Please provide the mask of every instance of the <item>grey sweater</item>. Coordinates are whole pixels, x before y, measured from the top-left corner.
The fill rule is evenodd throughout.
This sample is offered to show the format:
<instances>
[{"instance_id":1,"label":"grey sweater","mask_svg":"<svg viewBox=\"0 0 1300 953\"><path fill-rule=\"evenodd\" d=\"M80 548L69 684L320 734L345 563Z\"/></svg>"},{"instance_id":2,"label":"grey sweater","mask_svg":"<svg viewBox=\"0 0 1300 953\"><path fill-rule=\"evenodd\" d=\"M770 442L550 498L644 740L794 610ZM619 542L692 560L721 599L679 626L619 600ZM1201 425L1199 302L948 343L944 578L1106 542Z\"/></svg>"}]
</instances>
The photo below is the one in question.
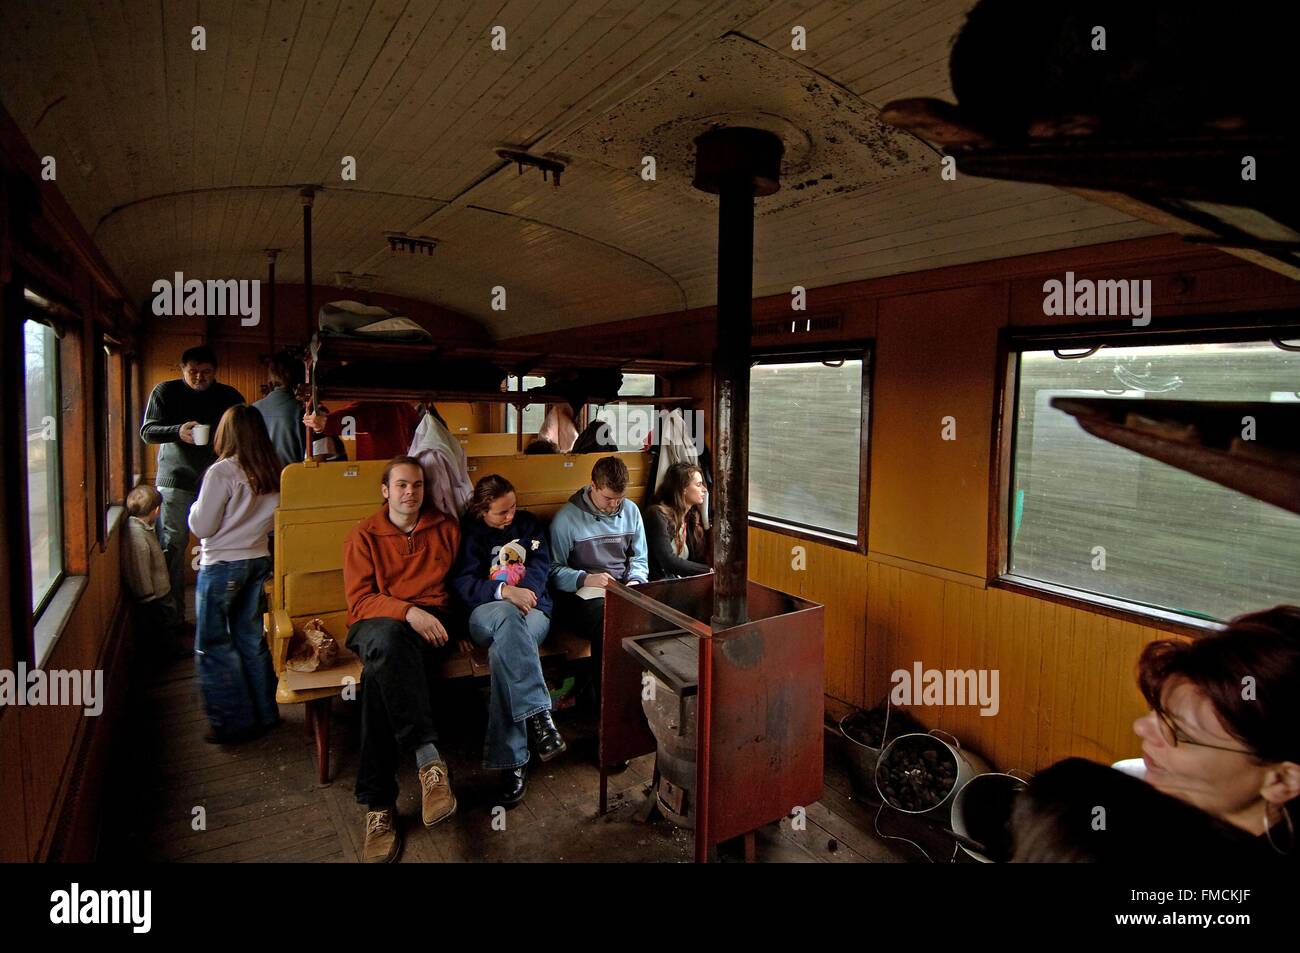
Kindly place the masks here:
<instances>
[{"instance_id":1,"label":"grey sweater","mask_svg":"<svg viewBox=\"0 0 1300 953\"><path fill-rule=\"evenodd\" d=\"M158 453L156 486L196 492L204 474L216 459L213 447L217 426L224 412L230 407L245 402L242 395L237 389L215 381L204 391L193 390L181 378L159 383L151 393L140 432L143 442L151 444L162 444ZM180 441L180 427L190 420L212 426L209 443L202 447Z\"/></svg>"},{"instance_id":2,"label":"grey sweater","mask_svg":"<svg viewBox=\"0 0 1300 953\"><path fill-rule=\"evenodd\" d=\"M261 412L269 436L283 466L303 462L305 426L302 422L304 408L292 395L287 388L277 387L251 405Z\"/></svg>"}]
</instances>

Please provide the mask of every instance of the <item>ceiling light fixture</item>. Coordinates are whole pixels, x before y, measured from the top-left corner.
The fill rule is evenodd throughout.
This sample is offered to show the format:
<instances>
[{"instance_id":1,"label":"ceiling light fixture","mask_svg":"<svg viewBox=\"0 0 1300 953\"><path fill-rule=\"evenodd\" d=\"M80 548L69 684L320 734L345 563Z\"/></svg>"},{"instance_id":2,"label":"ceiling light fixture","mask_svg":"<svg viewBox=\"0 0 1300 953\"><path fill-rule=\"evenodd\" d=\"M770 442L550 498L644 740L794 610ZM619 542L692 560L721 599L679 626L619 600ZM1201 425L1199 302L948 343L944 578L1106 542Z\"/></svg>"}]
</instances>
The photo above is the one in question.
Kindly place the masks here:
<instances>
[{"instance_id":1,"label":"ceiling light fixture","mask_svg":"<svg viewBox=\"0 0 1300 953\"><path fill-rule=\"evenodd\" d=\"M566 164L553 158L537 157L523 151L507 148L500 148L495 151L499 158L516 163L518 167L518 174L522 175L525 166L540 168L545 182L549 173L553 174L553 185L559 188L561 175L566 168Z\"/></svg>"},{"instance_id":2,"label":"ceiling light fixture","mask_svg":"<svg viewBox=\"0 0 1300 953\"><path fill-rule=\"evenodd\" d=\"M438 241L428 236L411 236L401 232L388 232L384 235L392 253L403 253L415 255L420 254L432 255L433 250L437 247Z\"/></svg>"}]
</instances>

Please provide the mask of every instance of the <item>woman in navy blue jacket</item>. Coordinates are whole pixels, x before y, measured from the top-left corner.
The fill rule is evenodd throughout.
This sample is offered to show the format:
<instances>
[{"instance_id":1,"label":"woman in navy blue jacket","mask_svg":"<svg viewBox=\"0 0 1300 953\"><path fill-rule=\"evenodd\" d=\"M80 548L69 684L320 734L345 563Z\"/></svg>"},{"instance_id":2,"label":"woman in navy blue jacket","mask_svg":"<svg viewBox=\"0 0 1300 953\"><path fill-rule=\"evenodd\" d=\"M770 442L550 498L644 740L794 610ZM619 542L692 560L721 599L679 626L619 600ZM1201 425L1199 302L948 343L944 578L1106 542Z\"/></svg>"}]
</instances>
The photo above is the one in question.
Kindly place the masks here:
<instances>
[{"instance_id":1,"label":"woman in navy blue jacket","mask_svg":"<svg viewBox=\"0 0 1300 953\"><path fill-rule=\"evenodd\" d=\"M461 548L450 581L453 590L469 610L469 635L474 644L488 647L491 676L489 712L483 767L504 771L501 798L505 805L517 804L524 797L531 743L541 761L548 761L567 749L552 719L550 697L543 674L538 650L548 633L552 606L547 584L551 558L545 529L531 512L517 510L515 490L509 481L497 474L478 480L463 519Z\"/></svg>"}]
</instances>

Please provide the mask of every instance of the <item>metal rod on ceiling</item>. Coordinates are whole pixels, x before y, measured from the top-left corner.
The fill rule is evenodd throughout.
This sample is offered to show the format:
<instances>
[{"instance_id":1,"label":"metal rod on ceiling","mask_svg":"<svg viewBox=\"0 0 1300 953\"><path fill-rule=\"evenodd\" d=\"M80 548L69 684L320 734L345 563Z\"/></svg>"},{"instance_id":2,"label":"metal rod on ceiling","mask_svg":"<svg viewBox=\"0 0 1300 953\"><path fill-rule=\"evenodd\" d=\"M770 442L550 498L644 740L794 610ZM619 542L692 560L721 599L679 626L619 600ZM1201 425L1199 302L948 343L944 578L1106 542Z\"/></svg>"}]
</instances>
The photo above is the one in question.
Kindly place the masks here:
<instances>
[{"instance_id":1,"label":"metal rod on ceiling","mask_svg":"<svg viewBox=\"0 0 1300 953\"><path fill-rule=\"evenodd\" d=\"M275 351L275 316L276 294L276 262L280 249L266 249L268 267L267 292L268 333L268 352L273 358Z\"/></svg>"},{"instance_id":2,"label":"metal rod on ceiling","mask_svg":"<svg viewBox=\"0 0 1300 953\"><path fill-rule=\"evenodd\" d=\"M308 187L300 191L303 213L304 273L303 281L306 318L306 325L309 337L315 338L312 332L313 319L312 238L312 211L315 189ZM308 382L310 386L310 413L315 414L318 409L318 385L314 359L308 366ZM312 430L304 425L305 433L305 456L310 460L314 434Z\"/></svg>"}]
</instances>

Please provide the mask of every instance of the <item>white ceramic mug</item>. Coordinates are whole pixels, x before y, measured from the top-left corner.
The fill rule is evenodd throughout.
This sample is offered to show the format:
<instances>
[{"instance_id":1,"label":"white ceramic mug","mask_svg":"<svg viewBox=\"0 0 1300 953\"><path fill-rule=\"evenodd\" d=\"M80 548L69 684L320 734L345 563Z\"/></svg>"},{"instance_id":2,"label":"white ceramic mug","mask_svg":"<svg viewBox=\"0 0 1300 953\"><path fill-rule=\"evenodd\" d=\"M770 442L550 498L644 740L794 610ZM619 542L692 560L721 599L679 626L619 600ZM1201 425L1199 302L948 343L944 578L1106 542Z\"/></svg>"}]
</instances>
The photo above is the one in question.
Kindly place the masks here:
<instances>
[{"instance_id":1,"label":"white ceramic mug","mask_svg":"<svg viewBox=\"0 0 1300 953\"><path fill-rule=\"evenodd\" d=\"M192 429L192 437L195 445L207 445L209 441L211 426L204 424L196 424Z\"/></svg>"}]
</instances>

